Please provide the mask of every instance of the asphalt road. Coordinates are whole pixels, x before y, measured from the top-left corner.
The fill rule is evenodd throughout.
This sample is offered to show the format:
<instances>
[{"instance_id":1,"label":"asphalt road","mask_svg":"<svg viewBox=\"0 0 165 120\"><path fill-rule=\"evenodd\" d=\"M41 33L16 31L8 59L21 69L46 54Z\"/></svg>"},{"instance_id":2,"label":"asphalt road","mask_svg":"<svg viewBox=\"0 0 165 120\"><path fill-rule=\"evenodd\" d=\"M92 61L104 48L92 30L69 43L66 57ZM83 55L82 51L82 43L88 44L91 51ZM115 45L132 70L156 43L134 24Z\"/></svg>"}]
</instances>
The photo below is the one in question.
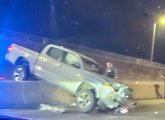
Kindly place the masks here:
<instances>
[{"instance_id":1,"label":"asphalt road","mask_svg":"<svg viewBox=\"0 0 165 120\"><path fill-rule=\"evenodd\" d=\"M62 113L62 114L50 112L45 111L33 110L1 110L0 112L2 115L13 116L21 118L29 119L34 120L56 120L54 119L61 120L71 120L75 119L80 120L105 120L109 119L114 120L147 120L145 119L154 120L164 120L165 116L165 111L159 112L160 113L149 112L135 113L131 113L124 115L116 115L105 113L97 113L91 114L73 113Z\"/></svg>"},{"instance_id":2,"label":"asphalt road","mask_svg":"<svg viewBox=\"0 0 165 120\"><path fill-rule=\"evenodd\" d=\"M89 114L80 113L76 111L72 110L68 110L67 112L63 113L49 112L51 111L45 111L37 109L4 109L0 110L0 115L14 116L16 117L34 120L148 120L146 119L153 120L164 120L165 118L165 100L145 100L141 101L138 101L138 106L127 114L122 114L104 113L100 113L97 111L94 112Z\"/></svg>"}]
</instances>

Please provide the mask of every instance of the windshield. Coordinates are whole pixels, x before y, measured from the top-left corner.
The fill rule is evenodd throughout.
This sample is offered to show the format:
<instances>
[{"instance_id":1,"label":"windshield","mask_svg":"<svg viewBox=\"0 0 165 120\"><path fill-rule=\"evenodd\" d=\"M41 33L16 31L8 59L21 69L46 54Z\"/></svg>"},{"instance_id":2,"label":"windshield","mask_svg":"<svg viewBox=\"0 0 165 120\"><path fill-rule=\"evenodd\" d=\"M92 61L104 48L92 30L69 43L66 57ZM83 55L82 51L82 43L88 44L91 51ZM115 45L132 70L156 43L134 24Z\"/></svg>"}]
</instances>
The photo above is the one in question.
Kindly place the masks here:
<instances>
[{"instance_id":1,"label":"windshield","mask_svg":"<svg viewBox=\"0 0 165 120\"><path fill-rule=\"evenodd\" d=\"M84 69L90 71L90 72L101 73L101 67L99 65L92 61L88 59L82 57L83 65L84 65Z\"/></svg>"}]
</instances>

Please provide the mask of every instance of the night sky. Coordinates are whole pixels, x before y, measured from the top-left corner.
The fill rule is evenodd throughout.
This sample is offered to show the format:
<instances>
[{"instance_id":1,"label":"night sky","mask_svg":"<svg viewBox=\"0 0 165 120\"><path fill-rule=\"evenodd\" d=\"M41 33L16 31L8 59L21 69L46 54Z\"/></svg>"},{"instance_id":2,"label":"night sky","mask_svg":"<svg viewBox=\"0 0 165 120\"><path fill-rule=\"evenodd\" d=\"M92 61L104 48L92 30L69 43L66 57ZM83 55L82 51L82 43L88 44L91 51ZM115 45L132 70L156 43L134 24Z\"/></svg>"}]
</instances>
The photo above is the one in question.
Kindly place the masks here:
<instances>
[{"instance_id":1,"label":"night sky","mask_svg":"<svg viewBox=\"0 0 165 120\"><path fill-rule=\"evenodd\" d=\"M64 38L63 41L66 42L108 51L139 58L148 59L148 61L150 57L152 34L153 24L155 20L158 16L165 15L165 0L0 0L0 28L9 29L17 32L21 32L50 38L55 39ZM154 57L154 61L162 63L165 63L165 54L164 50L165 42L165 25L163 26L158 25L156 33L156 39Z\"/></svg>"}]
</instances>

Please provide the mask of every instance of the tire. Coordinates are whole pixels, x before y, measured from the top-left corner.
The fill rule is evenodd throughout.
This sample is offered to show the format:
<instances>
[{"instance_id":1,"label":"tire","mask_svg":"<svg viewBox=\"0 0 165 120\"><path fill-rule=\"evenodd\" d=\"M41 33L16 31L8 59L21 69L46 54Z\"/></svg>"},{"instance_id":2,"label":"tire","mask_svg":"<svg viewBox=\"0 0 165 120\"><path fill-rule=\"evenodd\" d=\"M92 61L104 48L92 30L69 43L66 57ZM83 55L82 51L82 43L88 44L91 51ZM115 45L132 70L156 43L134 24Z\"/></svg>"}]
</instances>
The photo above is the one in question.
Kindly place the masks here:
<instances>
[{"instance_id":1,"label":"tire","mask_svg":"<svg viewBox=\"0 0 165 120\"><path fill-rule=\"evenodd\" d=\"M29 79L30 74L28 66L22 65L17 65L14 69L13 73L13 77L14 81L24 81Z\"/></svg>"},{"instance_id":2,"label":"tire","mask_svg":"<svg viewBox=\"0 0 165 120\"><path fill-rule=\"evenodd\" d=\"M76 100L77 98L77 106L80 111L81 112L85 113L89 113L89 112L93 111L96 106L96 99L94 94L95 93L90 90L80 90L82 91L78 92L76 98L77 96Z\"/></svg>"}]
</instances>

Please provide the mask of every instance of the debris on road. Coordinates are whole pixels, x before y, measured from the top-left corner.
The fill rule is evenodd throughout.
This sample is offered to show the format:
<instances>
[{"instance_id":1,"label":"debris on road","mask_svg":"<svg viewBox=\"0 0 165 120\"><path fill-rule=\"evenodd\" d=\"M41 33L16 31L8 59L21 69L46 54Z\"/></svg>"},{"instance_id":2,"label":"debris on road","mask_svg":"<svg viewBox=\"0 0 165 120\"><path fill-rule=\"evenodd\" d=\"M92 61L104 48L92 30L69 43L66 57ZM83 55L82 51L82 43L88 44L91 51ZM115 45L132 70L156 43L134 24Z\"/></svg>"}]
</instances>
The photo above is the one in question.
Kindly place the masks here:
<instances>
[{"instance_id":1,"label":"debris on road","mask_svg":"<svg viewBox=\"0 0 165 120\"><path fill-rule=\"evenodd\" d=\"M53 106L45 104L40 104L39 109L40 110L48 111L53 112L60 113L64 113L66 111L65 107L61 105L55 106Z\"/></svg>"},{"instance_id":2,"label":"debris on road","mask_svg":"<svg viewBox=\"0 0 165 120\"><path fill-rule=\"evenodd\" d=\"M121 107L118 109L119 113L124 114L128 113L128 108L125 107Z\"/></svg>"},{"instance_id":3,"label":"debris on road","mask_svg":"<svg viewBox=\"0 0 165 120\"><path fill-rule=\"evenodd\" d=\"M76 103L72 103L67 106L71 106L74 107L78 105Z\"/></svg>"}]
</instances>

